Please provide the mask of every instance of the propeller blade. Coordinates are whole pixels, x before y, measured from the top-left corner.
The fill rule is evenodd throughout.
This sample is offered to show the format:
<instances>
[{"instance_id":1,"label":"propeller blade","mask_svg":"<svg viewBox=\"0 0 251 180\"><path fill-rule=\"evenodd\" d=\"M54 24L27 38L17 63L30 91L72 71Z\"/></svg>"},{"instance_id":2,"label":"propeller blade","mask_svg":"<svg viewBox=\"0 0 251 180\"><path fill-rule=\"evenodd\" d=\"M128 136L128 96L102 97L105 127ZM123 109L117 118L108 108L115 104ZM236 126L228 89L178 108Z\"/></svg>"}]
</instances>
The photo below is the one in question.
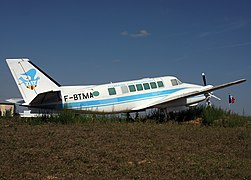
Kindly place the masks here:
<instances>
[{"instance_id":1,"label":"propeller blade","mask_svg":"<svg viewBox=\"0 0 251 180\"><path fill-rule=\"evenodd\" d=\"M210 96L213 97L218 100L220 101L222 100L218 97L210 93Z\"/></svg>"},{"instance_id":2,"label":"propeller blade","mask_svg":"<svg viewBox=\"0 0 251 180\"><path fill-rule=\"evenodd\" d=\"M207 99L206 100L207 105L210 106L211 106L211 103L210 98L212 98L212 97L218 100L222 100L220 98L214 95L213 96L213 92L209 92L204 94L205 95ZM204 87L205 86L207 86L206 77L205 73L202 73L202 78Z\"/></svg>"},{"instance_id":3,"label":"propeller blade","mask_svg":"<svg viewBox=\"0 0 251 180\"><path fill-rule=\"evenodd\" d=\"M206 80L206 78L205 73L202 73L202 77L204 86L206 86L207 85Z\"/></svg>"}]
</instances>

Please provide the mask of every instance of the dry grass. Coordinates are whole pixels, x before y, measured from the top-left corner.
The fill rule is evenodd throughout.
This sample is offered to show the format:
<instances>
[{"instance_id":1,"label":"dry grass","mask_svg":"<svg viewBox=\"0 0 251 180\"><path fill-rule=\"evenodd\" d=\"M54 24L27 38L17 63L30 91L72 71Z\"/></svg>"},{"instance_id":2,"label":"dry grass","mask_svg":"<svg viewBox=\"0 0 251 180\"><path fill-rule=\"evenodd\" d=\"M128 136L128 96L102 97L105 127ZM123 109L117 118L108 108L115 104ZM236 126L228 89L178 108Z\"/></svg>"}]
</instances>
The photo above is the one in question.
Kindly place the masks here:
<instances>
[{"instance_id":1,"label":"dry grass","mask_svg":"<svg viewBox=\"0 0 251 180\"><path fill-rule=\"evenodd\" d=\"M14 120L1 119L0 134L0 179L192 179L251 179L251 173L250 169L251 159L251 132L250 127L229 128L217 127L204 127L185 124L181 125L168 123L161 124L136 122L132 123L122 122L107 122L97 121L65 125L61 124L53 124L47 123L36 125L31 125Z\"/></svg>"}]
</instances>

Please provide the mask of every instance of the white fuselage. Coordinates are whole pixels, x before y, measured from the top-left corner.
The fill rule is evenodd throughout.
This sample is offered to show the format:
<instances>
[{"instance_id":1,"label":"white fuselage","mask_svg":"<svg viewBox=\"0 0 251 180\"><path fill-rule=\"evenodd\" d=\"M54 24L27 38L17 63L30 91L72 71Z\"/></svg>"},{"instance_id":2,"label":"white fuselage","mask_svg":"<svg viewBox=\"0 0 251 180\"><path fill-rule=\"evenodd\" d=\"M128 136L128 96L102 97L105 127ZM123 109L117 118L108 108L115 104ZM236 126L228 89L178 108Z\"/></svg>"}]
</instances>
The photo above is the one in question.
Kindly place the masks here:
<instances>
[{"instance_id":1,"label":"white fuselage","mask_svg":"<svg viewBox=\"0 0 251 180\"><path fill-rule=\"evenodd\" d=\"M71 86L73 87L62 86L60 87L62 102L62 108L78 110L82 110L90 112L101 113L110 113L129 112L134 111L134 109L144 104L150 104L160 100L167 96L176 94L180 94L202 87L197 85L182 83L175 77L171 76L164 76L166 77L152 78L148 78L137 80L106 84L101 85L85 86ZM185 106L192 105L202 101L206 98L204 95L200 95L184 99L166 104L159 104L154 107L163 108Z\"/></svg>"}]
</instances>

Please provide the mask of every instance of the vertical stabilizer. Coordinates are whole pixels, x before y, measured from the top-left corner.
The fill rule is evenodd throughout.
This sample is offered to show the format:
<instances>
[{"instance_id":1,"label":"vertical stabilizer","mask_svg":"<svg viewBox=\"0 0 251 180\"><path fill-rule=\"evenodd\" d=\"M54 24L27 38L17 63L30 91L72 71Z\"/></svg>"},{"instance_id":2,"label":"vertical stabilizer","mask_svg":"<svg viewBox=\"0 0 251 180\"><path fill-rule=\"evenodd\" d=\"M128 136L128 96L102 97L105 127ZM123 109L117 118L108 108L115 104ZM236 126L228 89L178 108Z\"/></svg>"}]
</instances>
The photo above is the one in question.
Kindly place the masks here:
<instances>
[{"instance_id":1,"label":"vertical stabilizer","mask_svg":"<svg viewBox=\"0 0 251 180\"><path fill-rule=\"evenodd\" d=\"M9 67L12 74L24 100L27 104L31 102L38 94L49 91L53 91L58 90L59 84L51 78L39 68L30 61L29 59L24 58L22 59L6 59L6 61Z\"/></svg>"}]
</instances>

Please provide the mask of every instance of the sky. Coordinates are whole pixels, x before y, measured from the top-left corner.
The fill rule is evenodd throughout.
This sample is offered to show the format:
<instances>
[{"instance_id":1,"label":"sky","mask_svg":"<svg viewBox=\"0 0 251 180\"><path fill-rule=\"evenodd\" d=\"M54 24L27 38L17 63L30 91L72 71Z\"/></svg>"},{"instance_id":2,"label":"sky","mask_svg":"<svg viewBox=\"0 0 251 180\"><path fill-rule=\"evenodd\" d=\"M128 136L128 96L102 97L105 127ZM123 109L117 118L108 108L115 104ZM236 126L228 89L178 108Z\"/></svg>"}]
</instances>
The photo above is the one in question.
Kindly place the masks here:
<instances>
[{"instance_id":1,"label":"sky","mask_svg":"<svg viewBox=\"0 0 251 180\"><path fill-rule=\"evenodd\" d=\"M45 0L41 1L27 0L0 0L0 96L1 100L21 96L5 61L6 58L16 58L27 57L62 85L79 85L98 84L151 77L170 75L176 76L182 81L197 84L202 84L201 72L206 74L208 84L217 85L246 77L248 82L213 92L223 100L212 100L213 104L224 109L229 108L227 95L232 94L236 99L235 104L229 106L231 110L240 114L251 115L251 59L251 0L245 0L132 0L67 0Z\"/></svg>"}]
</instances>

